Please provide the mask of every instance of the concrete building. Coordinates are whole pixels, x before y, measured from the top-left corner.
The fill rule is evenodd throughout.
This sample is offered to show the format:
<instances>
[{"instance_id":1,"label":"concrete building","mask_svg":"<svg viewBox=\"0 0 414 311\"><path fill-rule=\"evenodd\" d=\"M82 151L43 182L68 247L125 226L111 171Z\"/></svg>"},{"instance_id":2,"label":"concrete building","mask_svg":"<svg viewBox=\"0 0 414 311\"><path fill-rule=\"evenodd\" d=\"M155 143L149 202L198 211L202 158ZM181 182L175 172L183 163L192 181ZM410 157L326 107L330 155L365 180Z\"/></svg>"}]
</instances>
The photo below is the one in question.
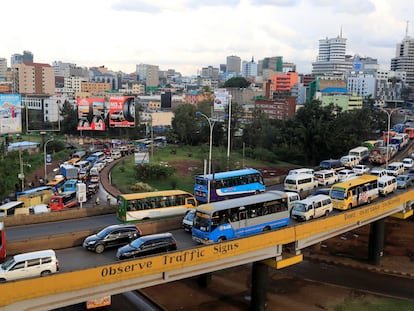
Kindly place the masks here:
<instances>
[{"instance_id":1,"label":"concrete building","mask_svg":"<svg viewBox=\"0 0 414 311\"><path fill-rule=\"evenodd\" d=\"M254 58L252 57L251 61L243 61L242 64L242 74L241 72L242 77L247 78L253 78L257 76L258 74L258 64L254 62Z\"/></svg>"},{"instance_id":2,"label":"concrete building","mask_svg":"<svg viewBox=\"0 0 414 311\"><path fill-rule=\"evenodd\" d=\"M159 67L155 65L142 64L138 64L136 67L137 79L138 81L143 83L148 87L155 87L159 86Z\"/></svg>"},{"instance_id":3,"label":"concrete building","mask_svg":"<svg viewBox=\"0 0 414 311\"><path fill-rule=\"evenodd\" d=\"M414 38L410 37L406 34L406 35L402 42L396 45L396 52L395 57L391 59L391 71L402 71L406 72L406 82L412 90L414 87ZM414 97L414 94L409 98Z\"/></svg>"},{"instance_id":4,"label":"concrete building","mask_svg":"<svg viewBox=\"0 0 414 311\"><path fill-rule=\"evenodd\" d=\"M347 80L347 88L351 94L356 94L363 98L371 97L372 99L376 99L376 77L372 74L368 74L353 72L351 72Z\"/></svg>"},{"instance_id":5,"label":"concrete building","mask_svg":"<svg viewBox=\"0 0 414 311\"><path fill-rule=\"evenodd\" d=\"M269 70L276 72L283 72L283 57L281 56L276 56L272 57L267 57L262 60L259 60L258 67L258 75L264 75L264 71L268 69Z\"/></svg>"},{"instance_id":6,"label":"concrete building","mask_svg":"<svg viewBox=\"0 0 414 311\"><path fill-rule=\"evenodd\" d=\"M297 72L289 72L285 73L281 72L277 72L276 74L270 77L270 81L272 82L274 92L281 92L290 91L293 86L297 83L298 83L299 76Z\"/></svg>"},{"instance_id":7,"label":"concrete building","mask_svg":"<svg viewBox=\"0 0 414 311\"><path fill-rule=\"evenodd\" d=\"M344 77L346 73L352 69L352 62L346 59L346 39L342 37L342 34L341 34L335 38L327 38L319 40L319 53L317 59L317 61L312 63L312 74L317 75L322 75L337 76Z\"/></svg>"},{"instance_id":8,"label":"concrete building","mask_svg":"<svg viewBox=\"0 0 414 311\"><path fill-rule=\"evenodd\" d=\"M7 62L6 58L0 58L0 82L8 80L7 79Z\"/></svg>"},{"instance_id":9,"label":"concrete building","mask_svg":"<svg viewBox=\"0 0 414 311\"><path fill-rule=\"evenodd\" d=\"M82 82L81 83L81 92L84 93L88 93L91 95L95 95L109 91L112 89L111 84L112 83L96 82L92 82L84 81Z\"/></svg>"},{"instance_id":10,"label":"concrete building","mask_svg":"<svg viewBox=\"0 0 414 311\"><path fill-rule=\"evenodd\" d=\"M55 92L55 80L54 71L53 67L48 64L36 63L21 63L12 65L13 75L13 90L15 93L19 93L23 95L38 95L42 96L47 95L52 96Z\"/></svg>"},{"instance_id":11,"label":"concrete building","mask_svg":"<svg viewBox=\"0 0 414 311\"><path fill-rule=\"evenodd\" d=\"M241 59L239 56L231 55L232 56L227 56L226 61L226 72L233 72L237 75L240 75L241 73Z\"/></svg>"},{"instance_id":12,"label":"concrete building","mask_svg":"<svg viewBox=\"0 0 414 311\"><path fill-rule=\"evenodd\" d=\"M345 111L356 109L362 109L363 101L362 97L352 94L345 88L338 88L332 87L330 88L326 88L322 90L317 94L316 98L322 102L322 106L328 106L329 104L333 104L341 108Z\"/></svg>"},{"instance_id":13,"label":"concrete building","mask_svg":"<svg viewBox=\"0 0 414 311\"><path fill-rule=\"evenodd\" d=\"M34 59L34 58L33 54L29 51L25 50L24 52L23 50L23 54L13 54L11 58L11 66L16 65L14 64L29 63L33 63Z\"/></svg>"}]
</instances>

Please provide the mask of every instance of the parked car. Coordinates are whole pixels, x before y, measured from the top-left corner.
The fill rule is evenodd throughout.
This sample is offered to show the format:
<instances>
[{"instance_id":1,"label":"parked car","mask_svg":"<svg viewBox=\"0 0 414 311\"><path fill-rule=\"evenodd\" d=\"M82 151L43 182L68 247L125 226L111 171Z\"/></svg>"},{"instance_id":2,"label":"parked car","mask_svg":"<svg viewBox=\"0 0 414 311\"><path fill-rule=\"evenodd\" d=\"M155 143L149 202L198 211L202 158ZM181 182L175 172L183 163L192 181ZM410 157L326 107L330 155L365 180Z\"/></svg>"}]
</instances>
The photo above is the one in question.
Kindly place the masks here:
<instances>
[{"instance_id":1,"label":"parked car","mask_svg":"<svg viewBox=\"0 0 414 311\"><path fill-rule=\"evenodd\" d=\"M190 232L191 232L192 227L193 223L193 221L195 214L195 210L190 210L184 217L182 221L182 226L185 231Z\"/></svg>"},{"instance_id":2,"label":"parked car","mask_svg":"<svg viewBox=\"0 0 414 311\"><path fill-rule=\"evenodd\" d=\"M93 251L97 253L101 253L107 248L114 247L118 247L127 244L143 235L142 232L136 225L126 224L118 224L116 225L111 225L104 228L97 233L90 236L86 237L83 243L83 246L85 249Z\"/></svg>"},{"instance_id":3,"label":"parked car","mask_svg":"<svg viewBox=\"0 0 414 311\"><path fill-rule=\"evenodd\" d=\"M177 244L175 239L171 233L162 233L160 234L156 234L143 236L122 247L117 250L116 256L119 260L150 255L175 250L177 249Z\"/></svg>"},{"instance_id":4,"label":"parked car","mask_svg":"<svg viewBox=\"0 0 414 311\"><path fill-rule=\"evenodd\" d=\"M404 175L399 175L396 177L397 181L397 187L401 189L401 188L405 188L403 189L410 187L412 182L412 178L408 175Z\"/></svg>"},{"instance_id":5,"label":"parked car","mask_svg":"<svg viewBox=\"0 0 414 311\"><path fill-rule=\"evenodd\" d=\"M370 172L370 168L366 165L359 164L357 165L353 168L353 171L358 175L368 174Z\"/></svg>"}]
</instances>

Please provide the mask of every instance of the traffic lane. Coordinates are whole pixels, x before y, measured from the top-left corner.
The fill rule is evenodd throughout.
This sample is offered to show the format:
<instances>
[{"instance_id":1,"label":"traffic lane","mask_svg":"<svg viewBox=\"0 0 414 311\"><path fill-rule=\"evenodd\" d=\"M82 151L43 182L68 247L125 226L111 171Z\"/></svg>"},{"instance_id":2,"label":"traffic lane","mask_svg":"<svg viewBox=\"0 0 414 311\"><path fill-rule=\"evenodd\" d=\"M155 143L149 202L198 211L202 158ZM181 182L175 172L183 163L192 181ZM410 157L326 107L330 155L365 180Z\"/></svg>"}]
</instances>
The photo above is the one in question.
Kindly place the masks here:
<instances>
[{"instance_id":1,"label":"traffic lane","mask_svg":"<svg viewBox=\"0 0 414 311\"><path fill-rule=\"evenodd\" d=\"M100 229L113 224L120 224L121 222L116 218L115 214L100 215L102 216L87 217L69 220L28 225L23 226L9 227L6 228L7 241L12 241L23 240L28 238L43 237L55 234L60 234L95 229Z\"/></svg>"},{"instance_id":2,"label":"traffic lane","mask_svg":"<svg viewBox=\"0 0 414 311\"><path fill-rule=\"evenodd\" d=\"M111 264L117 262L116 253L118 247L106 249L103 253L99 254L87 250L80 246L81 247L67 248L69 249L56 250L57 257L59 261L60 272L68 272L91 268ZM181 251L199 246L199 244L192 240L190 233L186 232L182 229L171 231L177 241L177 250ZM139 260L139 257L135 258ZM163 253L160 253L161 256Z\"/></svg>"},{"instance_id":3,"label":"traffic lane","mask_svg":"<svg viewBox=\"0 0 414 311\"><path fill-rule=\"evenodd\" d=\"M306 260L298 264L286 268L280 271L289 274L301 279L310 280L365 291L382 295L414 300L414 279L380 273L338 265L334 265L308 261Z\"/></svg>"}]
</instances>

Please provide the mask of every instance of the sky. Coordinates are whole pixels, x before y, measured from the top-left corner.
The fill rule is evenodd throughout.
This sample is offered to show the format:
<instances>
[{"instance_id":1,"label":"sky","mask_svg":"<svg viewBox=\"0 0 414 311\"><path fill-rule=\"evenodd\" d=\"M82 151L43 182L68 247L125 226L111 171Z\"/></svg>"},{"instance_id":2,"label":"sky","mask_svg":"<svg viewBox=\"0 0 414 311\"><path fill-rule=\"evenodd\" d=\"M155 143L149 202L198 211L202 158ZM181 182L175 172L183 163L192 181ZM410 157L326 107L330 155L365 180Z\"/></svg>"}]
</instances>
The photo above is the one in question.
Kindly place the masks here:
<instances>
[{"instance_id":1,"label":"sky","mask_svg":"<svg viewBox=\"0 0 414 311\"><path fill-rule=\"evenodd\" d=\"M158 65L160 70L174 69L186 76L198 74L203 67L225 65L227 56L236 55L243 61L250 61L253 57L256 62L266 57L283 56L283 61L296 63L298 73L311 73L313 63L317 58L320 39L337 37L342 33L342 37L347 39L346 54L375 57L383 69L389 69L391 58L395 57L396 44L400 43L406 35L414 36L414 19L410 20L414 11L414 1L410 0L199 0L75 0L67 1L45 0L6 0L1 6L2 25L0 51L0 57L6 58L9 67L11 54L22 54L25 49L34 54L34 62L51 64L55 61L70 62L82 67L103 66L114 71L135 72L137 64Z\"/></svg>"}]
</instances>

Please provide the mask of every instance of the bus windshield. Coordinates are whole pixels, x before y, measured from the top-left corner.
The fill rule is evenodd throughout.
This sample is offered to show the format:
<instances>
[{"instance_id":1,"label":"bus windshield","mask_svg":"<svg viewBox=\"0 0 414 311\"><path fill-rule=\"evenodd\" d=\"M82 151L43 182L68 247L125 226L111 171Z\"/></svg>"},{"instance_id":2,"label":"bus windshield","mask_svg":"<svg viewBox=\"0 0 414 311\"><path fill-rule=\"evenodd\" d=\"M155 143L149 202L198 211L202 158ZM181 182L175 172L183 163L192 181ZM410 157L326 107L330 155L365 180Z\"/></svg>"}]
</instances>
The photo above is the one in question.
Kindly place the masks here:
<instances>
[{"instance_id":1,"label":"bus windshield","mask_svg":"<svg viewBox=\"0 0 414 311\"><path fill-rule=\"evenodd\" d=\"M332 199L343 200L346 198L345 193L345 189L339 188L333 188L330 193L330 196Z\"/></svg>"}]
</instances>

